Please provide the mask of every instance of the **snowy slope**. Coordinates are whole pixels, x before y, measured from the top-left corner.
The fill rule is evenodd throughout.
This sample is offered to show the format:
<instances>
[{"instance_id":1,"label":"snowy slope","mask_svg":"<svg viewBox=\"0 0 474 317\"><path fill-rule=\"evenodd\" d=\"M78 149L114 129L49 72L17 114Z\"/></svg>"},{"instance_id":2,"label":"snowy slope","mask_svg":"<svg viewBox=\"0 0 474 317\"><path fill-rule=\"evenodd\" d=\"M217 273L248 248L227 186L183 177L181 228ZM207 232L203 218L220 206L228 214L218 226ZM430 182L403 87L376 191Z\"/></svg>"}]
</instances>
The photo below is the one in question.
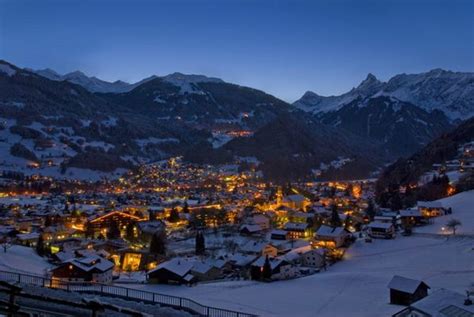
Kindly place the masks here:
<instances>
[{"instance_id":1,"label":"snowy slope","mask_svg":"<svg viewBox=\"0 0 474 317\"><path fill-rule=\"evenodd\" d=\"M445 227L447 222L452 219L460 220L462 224L455 232L460 235L470 235L474 237L474 190L463 192L437 201L442 202L443 206L452 208L453 213L450 215L443 216L433 219L433 224L424 227L416 228L416 232L424 233L445 234L451 234L451 232Z\"/></svg>"},{"instance_id":2,"label":"snowy slope","mask_svg":"<svg viewBox=\"0 0 474 317\"><path fill-rule=\"evenodd\" d=\"M195 287L185 287L161 285L135 285L136 288L145 289L176 295L190 297L206 304L214 304L218 303L220 307L256 313L262 316L327 317L339 316L364 317L390 316L404 307L389 305L389 292L386 286L395 274L411 278L424 280L433 290L444 287L463 293L474 281L474 251L472 251L472 239L447 239L441 238L400 237L394 240L375 240L371 245L359 240L346 254L345 260L316 275L293 280L274 282L269 284L250 281L224 282L201 284Z\"/></svg>"},{"instance_id":3,"label":"snowy slope","mask_svg":"<svg viewBox=\"0 0 474 317\"><path fill-rule=\"evenodd\" d=\"M44 275L47 270L51 268L51 265L47 262L45 258L38 256L33 248L26 247L17 245L12 245L5 254L3 251L3 247L0 251L0 270L10 271L14 271L22 273L29 274Z\"/></svg>"}]
</instances>

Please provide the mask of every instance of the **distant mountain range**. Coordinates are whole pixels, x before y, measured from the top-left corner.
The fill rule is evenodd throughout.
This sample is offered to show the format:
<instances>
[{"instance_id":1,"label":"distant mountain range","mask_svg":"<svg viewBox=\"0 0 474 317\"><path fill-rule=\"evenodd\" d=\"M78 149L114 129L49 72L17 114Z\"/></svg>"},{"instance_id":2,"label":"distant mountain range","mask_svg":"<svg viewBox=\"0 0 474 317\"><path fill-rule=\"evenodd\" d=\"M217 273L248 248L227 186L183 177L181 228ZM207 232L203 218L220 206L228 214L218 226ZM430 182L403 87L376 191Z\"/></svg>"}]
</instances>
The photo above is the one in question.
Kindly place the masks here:
<instances>
[{"instance_id":1,"label":"distant mountain range","mask_svg":"<svg viewBox=\"0 0 474 317\"><path fill-rule=\"evenodd\" d=\"M152 76L134 84L117 81L112 83L77 72L61 75L49 69L35 71L19 68L5 61L0 62L0 167L21 170L28 173L39 172L25 167L33 161L41 163L41 173L53 175L60 172L67 176L76 177L78 169L111 173L119 168L128 168L140 162L148 162L174 155L183 155L191 161L216 163L231 162L237 157L254 157L261 162L260 167L268 177L281 180L285 178L302 178L313 173L329 177L363 177L384 164L401 156L408 156L442 133L448 131L460 120L472 114L472 74L447 72L438 70L418 75L400 75L383 84L371 74L356 88L341 96L323 97L308 93L293 105L258 90L229 83L217 78L176 73L165 76Z\"/></svg>"},{"instance_id":2,"label":"distant mountain range","mask_svg":"<svg viewBox=\"0 0 474 317\"><path fill-rule=\"evenodd\" d=\"M380 82L373 74L369 74L365 80L357 87L341 95L324 97L310 91L306 92L303 97L292 105L304 111L315 113L336 111L358 99L361 107L367 99L382 96L386 96L395 99L413 104L429 112L436 110L442 111L451 119L466 119L473 115L474 111L474 73L468 72L453 72L440 69L435 69L425 73L415 74L400 74L393 77L387 82Z\"/></svg>"}]
</instances>

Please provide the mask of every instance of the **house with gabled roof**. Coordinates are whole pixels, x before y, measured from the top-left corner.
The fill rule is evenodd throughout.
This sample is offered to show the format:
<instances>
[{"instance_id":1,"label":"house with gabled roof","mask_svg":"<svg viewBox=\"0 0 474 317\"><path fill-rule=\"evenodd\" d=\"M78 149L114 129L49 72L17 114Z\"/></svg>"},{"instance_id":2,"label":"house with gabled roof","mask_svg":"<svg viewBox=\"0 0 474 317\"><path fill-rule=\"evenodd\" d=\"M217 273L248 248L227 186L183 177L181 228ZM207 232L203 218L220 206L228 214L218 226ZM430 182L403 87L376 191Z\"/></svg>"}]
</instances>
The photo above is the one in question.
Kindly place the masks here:
<instances>
[{"instance_id":1,"label":"house with gabled roof","mask_svg":"<svg viewBox=\"0 0 474 317\"><path fill-rule=\"evenodd\" d=\"M114 263L97 255L84 257L68 259L57 267L51 270L53 279L56 279L70 281L79 281L103 283L110 283L112 280L112 272L114 265Z\"/></svg>"},{"instance_id":2,"label":"house with gabled roof","mask_svg":"<svg viewBox=\"0 0 474 317\"><path fill-rule=\"evenodd\" d=\"M398 305L409 305L427 296L429 287L427 284L422 281L417 280L395 275L389 283L388 287L390 290L390 303Z\"/></svg>"}]
</instances>

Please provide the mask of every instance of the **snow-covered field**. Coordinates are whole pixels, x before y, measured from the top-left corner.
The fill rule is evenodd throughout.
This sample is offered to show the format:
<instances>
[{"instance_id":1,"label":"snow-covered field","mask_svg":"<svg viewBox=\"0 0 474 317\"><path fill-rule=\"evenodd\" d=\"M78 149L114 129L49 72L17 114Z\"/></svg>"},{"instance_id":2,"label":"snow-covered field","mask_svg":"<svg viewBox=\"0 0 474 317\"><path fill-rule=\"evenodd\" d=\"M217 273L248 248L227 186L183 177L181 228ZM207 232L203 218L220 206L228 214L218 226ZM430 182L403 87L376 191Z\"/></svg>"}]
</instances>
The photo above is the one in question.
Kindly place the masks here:
<instances>
[{"instance_id":1,"label":"snow-covered field","mask_svg":"<svg viewBox=\"0 0 474 317\"><path fill-rule=\"evenodd\" d=\"M358 241L347 252L344 260L331 267L325 272L299 279L269 283L264 283L249 281L205 283L194 287L180 286L139 284L132 287L192 298L203 304L254 313L264 316L292 316L296 317L311 316L359 316L370 317L389 316L403 308L388 304L389 296L387 285L395 273L406 277L425 280L432 289L448 288L462 293L474 284L474 240L470 238L430 238L413 236L411 237L398 237L394 240L374 240L372 244Z\"/></svg>"},{"instance_id":2,"label":"snow-covered field","mask_svg":"<svg viewBox=\"0 0 474 317\"><path fill-rule=\"evenodd\" d=\"M447 234L451 234L451 232L445 227L447 222L451 219L458 219L462 224L456 231L457 234L466 235L472 235L474 238L474 190L463 192L440 200L438 201L442 202L444 207L451 207L453 212L452 214L435 218L433 219L433 223L427 226L420 227L415 229L415 232L424 233Z\"/></svg>"}]
</instances>

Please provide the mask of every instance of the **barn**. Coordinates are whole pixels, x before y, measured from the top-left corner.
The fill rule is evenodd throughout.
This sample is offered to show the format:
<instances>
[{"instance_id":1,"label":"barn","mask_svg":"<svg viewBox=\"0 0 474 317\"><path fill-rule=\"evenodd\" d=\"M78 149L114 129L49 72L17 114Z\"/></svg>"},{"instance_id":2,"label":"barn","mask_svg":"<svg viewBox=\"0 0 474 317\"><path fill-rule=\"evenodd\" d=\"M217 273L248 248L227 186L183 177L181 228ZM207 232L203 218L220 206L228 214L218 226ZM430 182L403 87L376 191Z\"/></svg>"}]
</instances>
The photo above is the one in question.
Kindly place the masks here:
<instances>
[{"instance_id":1,"label":"barn","mask_svg":"<svg viewBox=\"0 0 474 317\"><path fill-rule=\"evenodd\" d=\"M390 304L403 305L407 306L427 296L429 287L427 284L422 281L420 281L395 275L392 279L388 285L388 287L390 290Z\"/></svg>"}]
</instances>

